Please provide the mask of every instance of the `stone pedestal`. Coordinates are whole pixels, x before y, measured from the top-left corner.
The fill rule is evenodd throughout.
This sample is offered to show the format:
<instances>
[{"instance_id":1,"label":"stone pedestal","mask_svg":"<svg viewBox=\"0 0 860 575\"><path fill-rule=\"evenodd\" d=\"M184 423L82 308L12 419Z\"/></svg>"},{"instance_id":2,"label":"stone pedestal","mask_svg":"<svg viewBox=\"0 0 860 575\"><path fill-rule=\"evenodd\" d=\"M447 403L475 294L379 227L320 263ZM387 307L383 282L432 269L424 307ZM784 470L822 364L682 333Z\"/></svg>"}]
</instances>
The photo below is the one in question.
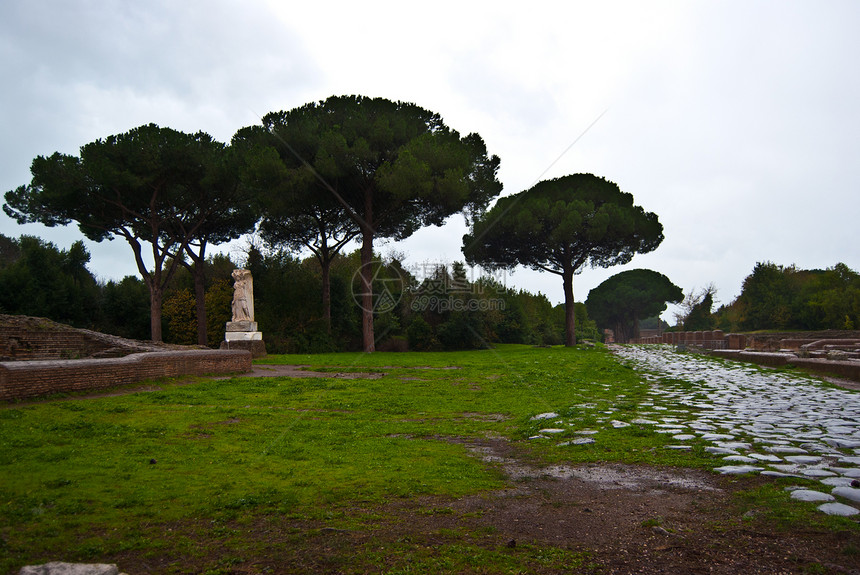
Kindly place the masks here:
<instances>
[{"instance_id":1,"label":"stone pedestal","mask_svg":"<svg viewBox=\"0 0 860 575\"><path fill-rule=\"evenodd\" d=\"M264 342L261 338L256 340L243 340L223 341L220 346L220 349L227 350L246 350L251 352L253 358L265 357L267 353Z\"/></svg>"},{"instance_id":2,"label":"stone pedestal","mask_svg":"<svg viewBox=\"0 0 860 575\"><path fill-rule=\"evenodd\" d=\"M225 340L221 344L220 349L239 349L251 351L253 358L267 356L264 340L263 342L262 332L258 331L258 327L257 322L245 320L226 322Z\"/></svg>"},{"instance_id":3,"label":"stone pedestal","mask_svg":"<svg viewBox=\"0 0 860 575\"><path fill-rule=\"evenodd\" d=\"M742 350L746 348L746 336L742 334L728 334L727 339L727 345L728 349L737 350Z\"/></svg>"}]
</instances>

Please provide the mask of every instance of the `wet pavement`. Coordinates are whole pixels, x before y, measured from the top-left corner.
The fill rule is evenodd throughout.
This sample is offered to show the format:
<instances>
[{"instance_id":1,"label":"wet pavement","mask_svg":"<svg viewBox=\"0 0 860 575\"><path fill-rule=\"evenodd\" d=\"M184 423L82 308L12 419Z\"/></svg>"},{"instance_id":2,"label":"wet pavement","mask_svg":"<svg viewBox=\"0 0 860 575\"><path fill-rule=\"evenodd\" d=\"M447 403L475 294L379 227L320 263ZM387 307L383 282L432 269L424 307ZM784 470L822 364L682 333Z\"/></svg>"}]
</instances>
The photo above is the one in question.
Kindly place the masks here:
<instances>
[{"instance_id":1,"label":"wet pavement","mask_svg":"<svg viewBox=\"0 0 860 575\"><path fill-rule=\"evenodd\" d=\"M668 449L691 449L693 441L705 443L707 452L722 458L722 464L714 470L724 474L754 473L775 477L793 477L816 480L821 487L793 489L793 499L821 502L819 509L827 514L852 515L860 513L860 401L860 393L825 385L818 380L802 375L768 370L742 363L716 360L689 353L678 353L670 346L615 346L612 351L637 370L650 385L648 396L626 421L622 416L605 422L610 426L640 425L671 435L674 440ZM597 436L585 435L571 444L596 441ZM548 424L554 418L541 414ZM556 429L547 425L546 432Z\"/></svg>"}]
</instances>

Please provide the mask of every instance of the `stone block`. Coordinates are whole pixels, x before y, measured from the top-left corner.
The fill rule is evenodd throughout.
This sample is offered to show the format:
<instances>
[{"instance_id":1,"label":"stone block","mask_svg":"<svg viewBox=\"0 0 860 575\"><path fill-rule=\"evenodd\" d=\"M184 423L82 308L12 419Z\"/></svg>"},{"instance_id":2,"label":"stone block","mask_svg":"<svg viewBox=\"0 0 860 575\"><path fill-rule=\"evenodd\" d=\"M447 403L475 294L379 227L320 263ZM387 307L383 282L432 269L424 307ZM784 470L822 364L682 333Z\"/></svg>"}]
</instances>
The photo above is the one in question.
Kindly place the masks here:
<instances>
[{"instance_id":1,"label":"stone block","mask_svg":"<svg viewBox=\"0 0 860 575\"><path fill-rule=\"evenodd\" d=\"M232 321L226 323L226 332L254 332L258 331L258 326L257 322L251 321Z\"/></svg>"},{"instance_id":2,"label":"stone block","mask_svg":"<svg viewBox=\"0 0 860 575\"><path fill-rule=\"evenodd\" d=\"M115 564L87 564L56 562L51 562L46 564L31 566L25 566L20 569L19 575L118 575L119 571Z\"/></svg>"},{"instance_id":3,"label":"stone block","mask_svg":"<svg viewBox=\"0 0 860 575\"><path fill-rule=\"evenodd\" d=\"M737 360L741 359L739 357L741 350L725 349L718 349L716 350L711 350L710 354L714 356L728 359Z\"/></svg>"},{"instance_id":4,"label":"stone block","mask_svg":"<svg viewBox=\"0 0 860 575\"><path fill-rule=\"evenodd\" d=\"M267 355L264 341L260 340L235 340L233 341L225 341L221 343L220 349L225 350L245 350L250 352L252 357L255 358L263 357Z\"/></svg>"},{"instance_id":5,"label":"stone block","mask_svg":"<svg viewBox=\"0 0 860 575\"><path fill-rule=\"evenodd\" d=\"M790 355L786 354L762 352L747 352L745 351L737 354L738 359L752 363L754 363L771 367L778 367L786 365L789 361Z\"/></svg>"},{"instance_id":6,"label":"stone block","mask_svg":"<svg viewBox=\"0 0 860 575\"><path fill-rule=\"evenodd\" d=\"M824 359L812 359L794 358L788 362L802 368L823 372L858 381L860 381L860 363L853 361L832 361Z\"/></svg>"},{"instance_id":7,"label":"stone block","mask_svg":"<svg viewBox=\"0 0 860 575\"><path fill-rule=\"evenodd\" d=\"M257 331L251 332L247 332L244 331L240 332L227 332L225 335L225 341L249 341L262 340L262 332Z\"/></svg>"}]
</instances>

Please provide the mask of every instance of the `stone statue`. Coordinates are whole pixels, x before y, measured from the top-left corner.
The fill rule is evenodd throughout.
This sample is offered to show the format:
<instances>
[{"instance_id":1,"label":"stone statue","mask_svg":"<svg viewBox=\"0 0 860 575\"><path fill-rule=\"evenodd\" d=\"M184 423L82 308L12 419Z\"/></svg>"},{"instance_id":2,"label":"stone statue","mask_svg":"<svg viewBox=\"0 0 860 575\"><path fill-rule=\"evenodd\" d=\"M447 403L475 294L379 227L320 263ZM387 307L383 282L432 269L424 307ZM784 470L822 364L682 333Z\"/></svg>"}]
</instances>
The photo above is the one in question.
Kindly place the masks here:
<instances>
[{"instance_id":1,"label":"stone statue","mask_svg":"<svg viewBox=\"0 0 860 575\"><path fill-rule=\"evenodd\" d=\"M234 294L232 304L232 322L238 322L243 321L254 322L253 282L251 274L248 270L242 269L236 269L231 273L234 280Z\"/></svg>"},{"instance_id":2,"label":"stone statue","mask_svg":"<svg viewBox=\"0 0 860 575\"><path fill-rule=\"evenodd\" d=\"M234 280L234 291L232 303L232 321L226 323L225 339L221 344L221 349L238 349L250 351L253 357L261 357L266 355L265 345L262 338L262 334L258 329L258 324L254 320L254 310L253 283L251 273L244 269L236 269L231 273Z\"/></svg>"}]
</instances>

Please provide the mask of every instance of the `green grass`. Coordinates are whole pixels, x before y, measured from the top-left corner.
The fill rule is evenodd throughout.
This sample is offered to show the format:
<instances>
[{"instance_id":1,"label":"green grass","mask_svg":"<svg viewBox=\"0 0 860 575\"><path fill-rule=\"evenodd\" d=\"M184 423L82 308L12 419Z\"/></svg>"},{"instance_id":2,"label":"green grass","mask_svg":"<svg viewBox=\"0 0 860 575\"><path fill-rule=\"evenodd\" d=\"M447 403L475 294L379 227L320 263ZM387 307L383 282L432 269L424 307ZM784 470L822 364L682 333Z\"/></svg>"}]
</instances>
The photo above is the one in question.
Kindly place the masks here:
<instances>
[{"instance_id":1,"label":"green grass","mask_svg":"<svg viewBox=\"0 0 860 575\"><path fill-rule=\"evenodd\" d=\"M802 502L791 499L791 492L785 489L788 486L803 486L809 489L821 489L818 481L793 478L785 478L773 481L755 488L738 492L735 497L738 508L738 515L745 516L747 521L757 521L764 522L781 530L790 530L802 525L811 530L858 530L858 523L850 517L830 516L816 510L820 502Z\"/></svg>"},{"instance_id":2,"label":"green grass","mask_svg":"<svg viewBox=\"0 0 860 575\"><path fill-rule=\"evenodd\" d=\"M265 363L308 365L317 370L385 372L379 379L302 378L242 378L159 382L160 390L109 397L60 399L0 407L0 573L15 573L21 565L55 560L98 561L132 552L142 555L188 557L201 562L210 573L227 572L259 552L259 541L242 526L257 525L272 517L323 524L327 527L371 532L379 519L373 511L355 512L418 496L454 498L503 487L501 473L470 455L463 440L502 436L519 443L539 462L620 461L705 468L719 464L698 446L690 452L661 449L671 439L639 425L613 429L607 419L634 419L649 387L634 370L619 363L604 349L533 348L529 346L502 346L492 350L450 353L397 353L267 356ZM369 542L362 557L351 558L357 572L467 572L472 559L499 571L587 566L587 558L561 549L520 547L491 551L476 533L438 534L444 541L430 554L420 545L403 542L382 554ZM552 422L530 420L535 413L559 412L567 431L549 439L527 439ZM558 447L584 428L599 430L596 444ZM216 541L227 550L207 564L207 547L199 543ZM448 514L445 504L429 508L428 514Z\"/></svg>"}]
</instances>

